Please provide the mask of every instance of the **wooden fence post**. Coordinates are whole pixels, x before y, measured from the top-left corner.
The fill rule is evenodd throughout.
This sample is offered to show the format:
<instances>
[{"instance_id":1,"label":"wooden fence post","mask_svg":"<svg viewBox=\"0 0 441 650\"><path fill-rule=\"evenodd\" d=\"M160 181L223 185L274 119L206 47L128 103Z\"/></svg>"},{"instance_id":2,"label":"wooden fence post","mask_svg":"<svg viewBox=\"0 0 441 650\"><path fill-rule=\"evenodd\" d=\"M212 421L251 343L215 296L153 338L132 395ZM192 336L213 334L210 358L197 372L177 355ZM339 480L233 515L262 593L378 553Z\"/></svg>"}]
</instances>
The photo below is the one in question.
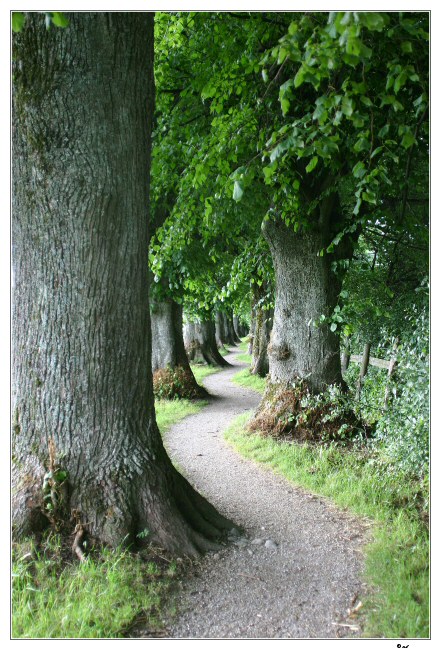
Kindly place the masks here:
<instances>
[{"instance_id":1,"label":"wooden fence post","mask_svg":"<svg viewBox=\"0 0 441 650\"><path fill-rule=\"evenodd\" d=\"M348 368L350 359L350 344L349 339L345 339L344 344L343 350L341 358L341 367L342 373L346 372Z\"/></svg>"},{"instance_id":2,"label":"wooden fence post","mask_svg":"<svg viewBox=\"0 0 441 650\"><path fill-rule=\"evenodd\" d=\"M386 386L383 406L386 409L390 400L390 394L391 380L393 375L396 370L397 364L397 360L396 360L398 349L399 340L397 337L394 341L392 354L389 365Z\"/></svg>"},{"instance_id":3,"label":"wooden fence post","mask_svg":"<svg viewBox=\"0 0 441 650\"><path fill-rule=\"evenodd\" d=\"M364 347L363 356L361 362L360 372L357 389L357 399L360 399L361 391L363 380L367 372L369 364L370 353L371 343L366 343Z\"/></svg>"}]
</instances>

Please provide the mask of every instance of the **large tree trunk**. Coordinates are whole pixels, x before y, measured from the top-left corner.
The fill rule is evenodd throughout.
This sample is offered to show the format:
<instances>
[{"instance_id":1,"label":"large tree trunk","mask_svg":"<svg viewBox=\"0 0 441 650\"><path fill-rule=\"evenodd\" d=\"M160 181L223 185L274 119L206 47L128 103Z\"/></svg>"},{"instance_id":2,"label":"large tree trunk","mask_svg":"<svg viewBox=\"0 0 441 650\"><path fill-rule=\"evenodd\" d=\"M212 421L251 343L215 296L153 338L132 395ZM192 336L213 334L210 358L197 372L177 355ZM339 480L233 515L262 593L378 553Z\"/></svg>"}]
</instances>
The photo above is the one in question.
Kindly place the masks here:
<instances>
[{"instance_id":1,"label":"large tree trunk","mask_svg":"<svg viewBox=\"0 0 441 650\"><path fill-rule=\"evenodd\" d=\"M156 543L189 555L211 546L206 537L216 537L221 528L230 525L176 472L166 454L155 421L152 389L148 281L148 180L151 120L153 111L153 13L71 13L69 28L45 30L42 14L29 14L24 30L14 38L13 141L13 299L12 332L13 358L12 401L13 415L12 516L14 536L32 533L52 520L68 522L70 514L93 536L113 545L134 540L137 533L147 528ZM46 477L46 501L42 490L43 478L50 469L54 474Z\"/></svg>"},{"instance_id":2,"label":"large tree trunk","mask_svg":"<svg viewBox=\"0 0 441 650\"><path fill-rule=\"evenodd\" d=\"M239 317L235 315L233 315L233 324L235 333L239 342L240 342L242 337L246 336L246 331Z\"/></svg>"},{"instance_id":3,"label":"large tree trunk","mask_svg":"<svg viewBox=\"0 0 441 650\"><path fill-rule=\"evenodd\" d=\"M239 343L240 343L240 339L235 330L234 326L233 317L232 313L228 312L226 315L225 313L227 332L228 330L228 338L231 342L231 344L235 346Z\"/></svg>"},{"instance_id":4,"label":"large tree trunk","mask_svg":"<svg viewBox=\"0 0 441 650\"><path fill-rule=\"evenodd\" d=\"M334 256L329 254L320 255L320 251L328 246L332 240L331 227L339 218L337 203L332 198L322 202L318 219L308 227L296 233L280 219L265 221L264 226L264 235L270 247L276 275L276 295L273 327L268 351L270 377L272 382L292 383L301 378L313 393L318 393L331 384L342 384L339 345L339 337L330 330L329 324L317 325L321 315L330 316L336 306L341 284L331 267Z\"/></svg>"},{"instance_id":5,"label":"large tree trunk","mask_svg":"<svg viewBox=\"0 0 441 650\"><path fill-rule=\"evenodd\" d=\"M249 337L247 353L251 356L253 354L254 340L256 324L256 315L255 302L254 293L252 293L251 303L251 307L250 326L248 337Z\"/></svg>"},{"instance_id":6,"label":"large tree trunk","mask_svg":"<svg viewBox=\"0 0 441 650\"><path fill-rule=\"evenodd\" d=\"M204 388L198 385L191 369L185 349L183 335L183 307L171 298L160 300L151 301L152 357L152 372L164 369L182 369L185 382L179 381L179 385L175 386L174 394L183 397L205 397L209 394ZM167 382L167 376L162 379Z\"/></svg>"},{"instance_id":7,"label":"large tree trunk","mask_svg":"<svg viewBox=\"0 0 441 650\"><path fill-rule=\"evenodd\" d=\"M218 330L221 337L222 343L226 346L230 346L236 347L236 342L234 333L233 328L232 321L224 311L220 311L217 316L219 320Z\"/></svg>"},{"instance_id":8,"label":"large tree trunk","mask_svg":"<svg viewBox=\"0 0 441 650\"><path fill-rule=\"evenodd\" d=\"M187 321L183 327L183 333L184 345L186 353L190 361L194 363L206 363L202 353L198 335L196 330L197 324L191 321Z\"/></svg>"},{"instance_id":9,"label":"large tree trunk","mask_svg":"<svg viewBox=\"0 0 441 650\"><path fill-rule=\"evenodd\" d=\"M253 356L251 371L252 374L256 374L265 378L269 371L268 347L272 328L273 316L272 310L266 310L260 307L257 307L256 312L255 331L253 341L253 348L252 352Z\"/></svg>"},{"instance_id":10,"label":"large tree trunk","mask_svg":"<svg viewBox=\"0 0 441 650\"><path fill-rule=\"evenodd\" d=\"M228 345L228 340L227 342L228 337L225 328L225 323L224 318L222 312L218 311L215 314L215 331L216 343L219 349L223 348L227 349Z\"/></svg>"},{"instance_id":11,"label":"large tree trunk","mask_svg":"<svg viewBox=\"0 0 441 650\"><path fill-rule=\"evenodd\" d=\"M219 352L216 342L215 323L210 320L199 321L186 323L184 330L184 337L185 347L190 359L196 361L202 360L209 365L224 367L230 365Z\"/></svg>"}]
</instances>

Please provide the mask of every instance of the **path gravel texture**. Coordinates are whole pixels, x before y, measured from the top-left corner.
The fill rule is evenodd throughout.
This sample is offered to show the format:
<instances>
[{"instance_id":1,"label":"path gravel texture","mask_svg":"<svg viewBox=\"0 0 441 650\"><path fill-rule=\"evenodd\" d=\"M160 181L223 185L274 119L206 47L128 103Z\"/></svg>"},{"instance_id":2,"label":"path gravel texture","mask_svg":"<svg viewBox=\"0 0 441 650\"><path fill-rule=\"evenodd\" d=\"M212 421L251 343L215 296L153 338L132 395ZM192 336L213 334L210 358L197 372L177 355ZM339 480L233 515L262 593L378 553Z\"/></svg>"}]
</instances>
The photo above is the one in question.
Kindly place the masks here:
<instances>
[{"instance_id":1,"label":"path gravel texture","mask_svg":"<svg viewBox=\"0 0 441 650\"><path fill-rule=\"evenodd\" d=\"M231 543L219 552L207 554L197 565L194 574L183 579L176 600L178 614L167 633L170 638L255 638L266 639L289 638L339 638L345 636L360 636L359 623L347 613L357 606L362 596L363 545L366 535L363 523L334 507L323 499L306 493L259 465L243 458L226 444L222 433L236 415L256 408L261 398L259 394L230 382L233 375L245 365L236 360L237 350L225 357L233 366L206 378L204 384L213 397L205 409L175 425L165 434L165 443L171 457L188 480L223 514L238 524L238 530L231 537Z\"/></svg>"}]
</instances>

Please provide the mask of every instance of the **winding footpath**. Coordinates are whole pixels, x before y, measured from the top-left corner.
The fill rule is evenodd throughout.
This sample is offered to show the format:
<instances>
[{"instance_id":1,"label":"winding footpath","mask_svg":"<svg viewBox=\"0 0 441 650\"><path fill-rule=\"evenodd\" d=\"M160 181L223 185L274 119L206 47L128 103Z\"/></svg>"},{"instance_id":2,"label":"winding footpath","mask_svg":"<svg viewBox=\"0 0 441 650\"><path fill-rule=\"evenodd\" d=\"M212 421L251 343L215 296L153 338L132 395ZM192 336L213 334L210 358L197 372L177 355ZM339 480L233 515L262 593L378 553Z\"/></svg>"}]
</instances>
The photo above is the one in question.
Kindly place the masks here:
<instances>
[{"instance_id":1,"label":"winding footpath","mask_svg":"<svg viewBox=\"0 0 441 650\"><path fill-rule=\"evenodd\" d=\"M360 635L356 619L348 618L348 611L358 603L362 592L363 544L365 536L362 522L335 508L324 500L306 493L261 466L243 458L226 444L222 433L237 414L257 408L261 395L230 382L233 375L246 365L235 360L237 350L225 357L233 366L206 378L204 384L212 396L208 406L172 427L165 435L165 444L172 459L195 488L243 531L232 537L232 543L219 552L207 554L198 564L193 575L184 579L176 598L177 615L168 632L170 638L337 638Z\"/></svg>"}]
</instances>

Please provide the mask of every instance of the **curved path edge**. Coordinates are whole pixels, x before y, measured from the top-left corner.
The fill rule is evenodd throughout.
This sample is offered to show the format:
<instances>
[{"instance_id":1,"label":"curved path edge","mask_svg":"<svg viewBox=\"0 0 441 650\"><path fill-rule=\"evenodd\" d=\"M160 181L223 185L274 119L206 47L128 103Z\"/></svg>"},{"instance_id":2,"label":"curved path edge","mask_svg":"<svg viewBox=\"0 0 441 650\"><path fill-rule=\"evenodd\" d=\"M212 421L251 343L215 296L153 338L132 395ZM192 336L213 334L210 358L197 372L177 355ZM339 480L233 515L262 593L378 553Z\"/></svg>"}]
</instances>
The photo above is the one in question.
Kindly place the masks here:
<instances>
[{"instance_id":1,"label":"curved path edge","mask_svg":"<svg viewBox=\"0 0 441 650\"><path fill-rule=\"evenodd\" d=\"M246 365L235 360L238 349L226 356L232 366L206 378L204 384L212 396L207 407L171 427L164 437L165 444L173 461L195 488L217 507L220 512L235 522L244 531L231 538L231 544L219 552L207 554L195 567L193 575L183 577L176 600L178 613L168 632L170 638L340 638L344 636L360 636L359 625L347 616L357 603L363 590L362 578L365 531L363 522L334 507L323 499L309 494L263 467L242 457L225 443L222 433L237 415L256 408L261 398L259 394L231 382L232 376Z\"/></svg>"}]
</instances>

